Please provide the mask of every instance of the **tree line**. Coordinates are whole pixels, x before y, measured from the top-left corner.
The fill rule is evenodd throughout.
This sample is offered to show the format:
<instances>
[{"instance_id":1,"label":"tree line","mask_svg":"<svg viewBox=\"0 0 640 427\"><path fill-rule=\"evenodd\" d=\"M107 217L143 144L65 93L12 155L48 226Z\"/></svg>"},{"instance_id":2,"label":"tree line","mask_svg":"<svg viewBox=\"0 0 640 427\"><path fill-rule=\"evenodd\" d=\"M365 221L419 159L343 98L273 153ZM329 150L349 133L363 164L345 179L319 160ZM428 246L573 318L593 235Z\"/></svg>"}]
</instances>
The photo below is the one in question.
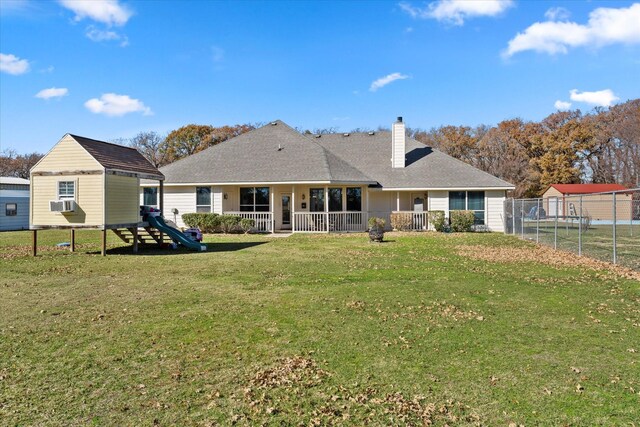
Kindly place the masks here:
<instances>
[{"instance_id":1,"label":"tree line","mask_svg":"<svg viewBox=\"0 0 640 427\"><path fill-rule=\"evenodd\" d=\"M517 118L505 120L494 126L480 125L475 127L446 125L428 130L417 128L408 129L408 135L423 143L482 170L517 185L512 197L538 197L552 183L617 183L630 187L638 187L640 179L640 98L604 109L600 108L585 114L579 110L556 112L540 121L527 121ZM155 167L161 167L259 127L257 123L216 127L209 125L190 124L163 135L153 131L143 131L129 139L120 139L113 142L137 148ZM30 169L43 155L38 153L19 155L13 150L5 150L0 155L0 175L28 178ZM311 131L298 129L303 134L336 132L333 128ZM350 132L369 130L358 128Z\"/></svg>"},{"instance_id":2,"label":"tree line","mask_svg":"<svg viewBox=\"0 0 640 427\"><path fill-rule=\"evenodd\" d=\"M429 130L409 129L410 136L423 143L516 185L512 197L539 197L551 183L617 183L632 188L640 186L640 98L605 109L601 108L585 115L579 110L553 113L539 122L511 119L503 121L494 126L443 126Z\"/></svg>"}]
</instances>

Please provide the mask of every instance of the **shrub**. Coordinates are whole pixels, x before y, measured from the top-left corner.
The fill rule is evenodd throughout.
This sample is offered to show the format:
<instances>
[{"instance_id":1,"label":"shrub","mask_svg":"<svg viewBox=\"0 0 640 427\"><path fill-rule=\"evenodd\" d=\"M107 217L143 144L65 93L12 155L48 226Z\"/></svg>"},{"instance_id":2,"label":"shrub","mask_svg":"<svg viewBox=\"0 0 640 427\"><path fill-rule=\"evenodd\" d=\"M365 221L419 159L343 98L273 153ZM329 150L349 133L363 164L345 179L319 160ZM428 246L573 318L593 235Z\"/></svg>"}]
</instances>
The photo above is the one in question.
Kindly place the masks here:
<instances>
[{"instance_id":1,"label":"shrub","mask_svg":"<svg viewBox=\"0 0 640 427\"><path fill-rule=\"evenodd\" d=\"M247 218L242 218L239 223L239 226L242 231L246 234L255 226L255 220Z\"/></svg>"},{"instance_id":2,"label":"shrub","mask_svg":"<svg viewBox=\"0 0 640 427\"><path fill-rule=\"evenodd\" d=\"M220 216L214 213L187 213L182 215L182 219L185 224L189 227L196 228L200 229L203 233L212 233L219 232L219 228L220 222L219 220Z\"/></svg>"},{"instance_id":3,"label":"shrub","mask_svg":"<svg viewBox=\"0 0 640 427\"><path fill-rule=\"evenodd\" d=\"M375 217L370 217L368 221L369 228L377 228L384 229L385 224L386 226L386 222L383 218Z\"/></svg>"},{"instance_id":4,"label":"shrub","mask_svg":"<svg viewBox=\"0 0 640 427\"><path fill-rule=\"evenodd\" d=\"M390 220L392 228L399 231L406 231L411 229L412 223L412 214L406 213L392 213L390 216Z\"/></svg>"},{"instance_id":5,"label":"shrub","mask_svg":"<svg viewBox=\"0 0 640 427\"><path fill-rule=\"evenodd\" d=\"M428 211L428 221L434 228L438 232L445 232L445 212L441 210L437 210L433 211Z\"/></svg>"},{"instance_id":6,"label":"shrub","mask_svg":"<svg viewBox=\"0 0 640 427\"><path fill-rule=\"evenodd\" d=\"M475 217L473 211L450 211L450 219L451 227L452 231L457 232L471 232L474 224Z\"/></svg>"},{"instance_id":7,"label":"shrub","mask_svg":"<svg viewBox=\"0 0 640 427\"><path fill-rule=\"evenodd\" d=\"M241 217L233 215L222 215L218 216L220 224L219 227L222 232L226 234L234 231L238 229L240 225Z\"/></svg>"}]
</instances>

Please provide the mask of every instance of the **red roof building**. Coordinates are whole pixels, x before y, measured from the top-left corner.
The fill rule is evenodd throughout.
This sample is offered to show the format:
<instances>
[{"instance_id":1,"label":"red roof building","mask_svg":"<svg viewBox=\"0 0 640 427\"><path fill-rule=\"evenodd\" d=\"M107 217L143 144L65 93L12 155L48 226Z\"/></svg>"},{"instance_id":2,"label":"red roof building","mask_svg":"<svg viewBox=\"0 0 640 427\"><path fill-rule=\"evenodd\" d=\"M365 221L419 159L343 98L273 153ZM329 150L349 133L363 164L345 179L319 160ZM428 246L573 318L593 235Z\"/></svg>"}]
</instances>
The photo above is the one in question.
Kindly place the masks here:
<instances>
[{"instance_id":1,"label":"red roof building","mask_svg":"<svg viewBox=\"0 0 640 427\"><path fill-rule=\"evenodd\" d=\"M549 188L553 188L563 195L578 194L588 194L608 192L616 191L627 190L627 188L619 184L551 184ZM550 190L548 188L545 194Z\"/></svg>"}]
</instances>

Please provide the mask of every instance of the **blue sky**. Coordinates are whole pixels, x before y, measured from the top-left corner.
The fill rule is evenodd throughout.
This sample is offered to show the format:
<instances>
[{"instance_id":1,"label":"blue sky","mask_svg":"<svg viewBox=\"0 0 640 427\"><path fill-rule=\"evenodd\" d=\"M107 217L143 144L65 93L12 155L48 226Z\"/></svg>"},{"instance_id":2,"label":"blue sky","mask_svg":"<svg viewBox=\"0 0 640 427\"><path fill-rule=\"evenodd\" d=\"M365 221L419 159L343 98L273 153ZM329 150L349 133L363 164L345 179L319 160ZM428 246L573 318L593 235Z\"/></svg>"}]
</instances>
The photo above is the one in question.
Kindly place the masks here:
<instances>
[{"instance_id":1,"label":"blue sky","mask_svg":"<svg viewBox=\"0 0 640 427\"><path fill-rule=\"evenodd\" d=\"M429 128L445 124L465 125L492 124L515 116L537 121L560 108L579 108L584 111L640 97L640 3L625 1L442 1L238 2L88 1L58 1L0 0L0 151L11 147L21 153L49 150L66 132L104 140L132 137L140 131L153 130L163 133L190 123L219 125L280 120L304 129L335 127L344 131L359 127L388 126L401 115L410 127Z\"/></svg>"}]
</instances>

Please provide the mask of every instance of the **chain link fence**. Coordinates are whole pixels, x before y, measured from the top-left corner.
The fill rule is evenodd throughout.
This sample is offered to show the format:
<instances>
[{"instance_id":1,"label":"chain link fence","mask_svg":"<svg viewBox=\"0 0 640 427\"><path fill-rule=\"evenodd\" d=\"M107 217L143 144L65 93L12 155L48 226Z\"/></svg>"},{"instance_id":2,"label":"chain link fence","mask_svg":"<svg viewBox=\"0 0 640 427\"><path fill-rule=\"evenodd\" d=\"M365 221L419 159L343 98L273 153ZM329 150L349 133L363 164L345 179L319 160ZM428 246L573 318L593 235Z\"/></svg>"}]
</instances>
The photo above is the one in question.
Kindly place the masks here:
<instances>
[{"instance_id":1,"label":"chain link fence","mask_svg":"<svg viewBox=\"0 0 640 427\"><path fill-rule=\"evenodd\" d=\"M551 197L532 199L505 199L504 206L505 232L558 249L574 252L578 254L640 270L640 188L628 190L604 193Z\"/></svg>"}]
</instances>

